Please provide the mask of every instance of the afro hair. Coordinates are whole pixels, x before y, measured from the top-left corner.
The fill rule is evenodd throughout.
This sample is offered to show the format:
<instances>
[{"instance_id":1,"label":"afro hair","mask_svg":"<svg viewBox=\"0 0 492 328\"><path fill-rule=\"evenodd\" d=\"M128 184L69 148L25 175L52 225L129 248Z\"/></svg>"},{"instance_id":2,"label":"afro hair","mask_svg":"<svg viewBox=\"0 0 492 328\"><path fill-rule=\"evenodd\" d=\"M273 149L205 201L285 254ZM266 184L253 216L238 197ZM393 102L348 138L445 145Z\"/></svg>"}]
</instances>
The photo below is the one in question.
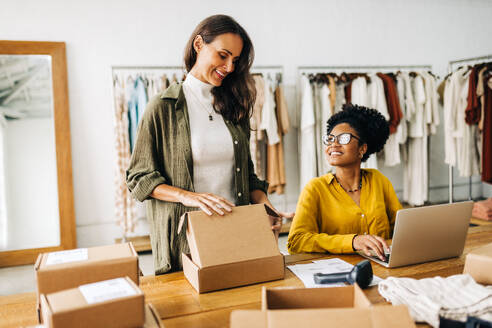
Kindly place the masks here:
<instances>
[{"instance_id":1,"label":"afro hair","mask_svg":"<svg viewBox=\"0 0 492 328\"><path fill-rule=\"evenodd\" d=\"M347 123L355 130L361 139L360 143L362 144L367 143L367 150L362 158L362 162L365 162L371 154L378 152L382 150L389 136L389 124L381 113L374 109L368 108L361 106L350 104L344 104L342 110L342 111L335 114L327 121L327 134L330 134L335 126L342 123Z\"/></svg>"}]
</instances>

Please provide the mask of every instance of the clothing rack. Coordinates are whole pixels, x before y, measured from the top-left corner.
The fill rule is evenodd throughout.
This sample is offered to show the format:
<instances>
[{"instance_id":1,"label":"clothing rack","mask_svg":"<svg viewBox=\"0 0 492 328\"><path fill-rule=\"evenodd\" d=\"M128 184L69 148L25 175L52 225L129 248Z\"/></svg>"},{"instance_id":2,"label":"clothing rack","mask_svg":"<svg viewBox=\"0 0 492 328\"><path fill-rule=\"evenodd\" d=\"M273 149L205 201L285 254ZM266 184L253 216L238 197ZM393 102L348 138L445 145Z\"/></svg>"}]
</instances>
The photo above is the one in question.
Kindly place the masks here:
<instances>
[{"instance_id":1,"label":"clothing rack","mask_svg":"<svg viewBox=\"0 0 492 328\"><path fill-rule=\"evenodd\" d=\"M300 90L299 84L301 75L310 74L335 73L373 73L380 72L382 73L390 71L406 71L421 70L432 71L432 65L355 65L351 66L347 65L335 65L333 66L300 66L297 68L298 84L297 90ZM428 165L428 172L427 177L428 181L427 186L427 191L429 191L430 183L430 165ZM300 92L297 92L297 104L299 109L301 101ZM427 142L427 148L429 154L430 152L430 142ZM297 122L299 122L299 117L296 117ZM297 116L299 116L299 111L297 111ZM298 140L298 144L300 144L300 140Z\"/></svg>"},{"instance_id":2,"label":"clothing rack","mask_svg":"<svg viewBox=\"0 0 492 328\"><path fill-rule=\"evenodd\" d=\"M456 66L469 65L473 65L487 62L492 60L492 54L480 56L461 59L449 61L448 66L448 74L452 73L456 70ZM448 179L449 179L448 185L449 191L449 203L454 203L453 194L453 167L449 164L449 175ZM469 200L472 200L472 177L469 177L468 186L469 184Z\"/></svg>"}]
</instances>

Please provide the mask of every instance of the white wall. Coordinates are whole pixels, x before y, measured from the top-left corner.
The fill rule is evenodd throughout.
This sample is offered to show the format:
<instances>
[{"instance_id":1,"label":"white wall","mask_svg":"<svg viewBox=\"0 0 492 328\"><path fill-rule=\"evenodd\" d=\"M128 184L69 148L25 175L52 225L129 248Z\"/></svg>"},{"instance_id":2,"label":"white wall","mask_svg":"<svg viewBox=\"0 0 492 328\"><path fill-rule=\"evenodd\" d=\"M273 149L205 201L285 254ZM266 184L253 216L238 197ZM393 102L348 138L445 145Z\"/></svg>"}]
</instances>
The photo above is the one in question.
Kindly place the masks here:
<instances>
[{"instance_id":1,"label":"white wall","mask_svg":"<svg viewBox=\"0 0 492 328\"><path fill-rule=\"evenodd\" d=\"M79 245L90 245L110 242L119 231L113 224L113 165L114 161L113 138L113 111L111 107L111 65L179 65L187 38L200 20L211 14L223 13L232 15L247 29L254 43L256 51L256 65L283 65L285 69L284 78L290 111L294 116L296 100L297 65L397 65L430 64L438 74L445 76L448 60L492 53L490 38L492 31L492 2L485 0L460 1L456 0L415 1L389 0L289 1L196 1L101 1L89 0L68 3L60 0L42 1L17 0L4 3L0 14L0 29L3 39L26 40L65 41L67 46L75 202ZM286 204L293 210L299 190L297 168L297 132L293 128L286 139L286 162L288 183ZM442 153L435 154L431 168L435 185L442 185L442 196L447 197L447 167L442 164ZM281 207L284 201L281 196L273 200ZM391 179L398 177L399 172L387 172ZM400 189L397 180L394 188Z\"/></svg>"}]
</instances>

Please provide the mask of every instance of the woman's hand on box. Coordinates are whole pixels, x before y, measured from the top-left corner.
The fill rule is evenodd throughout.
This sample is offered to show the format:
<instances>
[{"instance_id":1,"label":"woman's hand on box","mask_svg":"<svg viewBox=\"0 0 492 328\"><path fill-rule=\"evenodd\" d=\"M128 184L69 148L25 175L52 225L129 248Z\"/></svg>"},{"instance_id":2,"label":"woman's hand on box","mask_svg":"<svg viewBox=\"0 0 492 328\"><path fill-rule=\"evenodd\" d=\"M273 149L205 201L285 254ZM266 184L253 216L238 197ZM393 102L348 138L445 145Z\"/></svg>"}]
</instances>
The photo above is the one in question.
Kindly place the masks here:
<instances>
[{"instance_id":1,"label":"woman's hand on box","mask_svg":"<svg viewBox=\"0 0 492 328\"><path fill-rule=\"evenodd\" d=\"M195 207L199 208L209 216L215 213L222 216L226 214L226 212L230 212L235 205L226 199L220 196L210 193L197 193L188 191L184 191L180 198L180 202L184 205L188 207Z\"/></svg>"}]
</instances>

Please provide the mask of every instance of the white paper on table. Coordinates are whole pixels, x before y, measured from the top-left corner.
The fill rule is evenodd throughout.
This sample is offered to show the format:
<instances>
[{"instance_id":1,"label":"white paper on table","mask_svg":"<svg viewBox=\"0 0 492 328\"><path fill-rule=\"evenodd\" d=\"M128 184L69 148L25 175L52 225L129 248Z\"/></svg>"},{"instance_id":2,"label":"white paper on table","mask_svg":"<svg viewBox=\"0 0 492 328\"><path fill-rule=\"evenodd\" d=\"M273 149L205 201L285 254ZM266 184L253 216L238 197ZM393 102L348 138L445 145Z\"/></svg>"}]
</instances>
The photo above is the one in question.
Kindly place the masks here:
<instances>
[{"instance_id":1,"label":"white paper on table","mask_svg":"<svg viewBox=\"0 0 492 328\"><path fill-rule=\"evenodd\" d=\"M338 258L334 258L330 259L313 261L312 263L304 264L299 264L288 266L286 267L290 270L302 281L306 288L331 287L345 286L345 283L321 284L315 284L313 275L316 273L320 273L327 274L336 273L349 272L353 269L353 265ZM377 276L373 276L373 279L370 286L374 286L383 280Z\"/></svg>"},{"instance_id":2,"label":"white paper on table","mask_svg":"<svg viewBox=\"0 0 492 328\"><path fill-rule=\"evenodd\" d=\"M65 263L81 261L88 260L88 252L87 248L81 248L79 249L69 250L65 251L61 251L49 253L46 261L45 265L52 265Z\"/></svg>"},{"instance_id":3,"label":"white paper on table","mask_svg":"<svg viewBox=\"0 0 492 328\"><path fill-rule=\"evenodd\" d=\"M113 279L79 286L78 288L86 300L88 304L92 304L125 297L130 296L136 295L137 291L132 287L126 279L122 278Z\"/></svg>"}]
</instances>

